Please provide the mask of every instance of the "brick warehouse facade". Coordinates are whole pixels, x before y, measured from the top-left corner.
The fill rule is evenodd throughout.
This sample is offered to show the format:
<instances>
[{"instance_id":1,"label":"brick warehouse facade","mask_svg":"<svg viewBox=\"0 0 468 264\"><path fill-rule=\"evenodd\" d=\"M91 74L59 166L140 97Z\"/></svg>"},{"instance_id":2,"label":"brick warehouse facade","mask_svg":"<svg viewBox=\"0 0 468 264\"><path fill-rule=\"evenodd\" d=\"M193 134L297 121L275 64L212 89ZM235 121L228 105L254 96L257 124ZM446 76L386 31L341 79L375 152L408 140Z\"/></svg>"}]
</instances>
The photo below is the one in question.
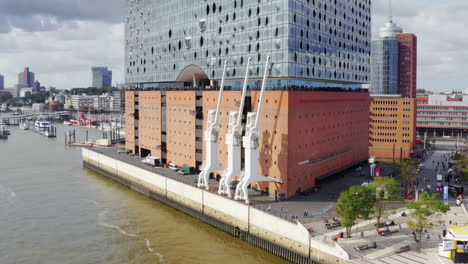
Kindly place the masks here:
<instances>
[{"instance_id":1,"label":"brick warehouse facade","mask_svg":"<svg viewBox=\"0 0 468 264\"><path fill-rule=\"evenodd\" d=\"M264 183L254 183L252 187L272 194L285 193L287 197L315 186L317 178L326 176L346 167L368 159L368 136L369 96L367 92L318 92L296 91L269 91L265 94L264 109L260 123L262 130L260 140L260 174L283 179L283 184L270 182ZM126 116L127 128L126 148L142 156L150 155L162 158L166 162L173 162L179 165L198 167L203 160L204 146L201 139L206 123L203 119L208 110L215 108L218 91L142 91L126 91L126 98L133 101L126 104ZM219 162L224 168L227 164L227 146L225 142L229 112L236 110L241 95L241 91L226 91L223 97L220 115L219 152ZM256 109L258 103L259 91L251 91L247 101L246 109ZM202 114L197 113L197 108L202 111ZM222 172L214 172L215 176Z\"/></svg>"},{"instance_id":2,"label":"brick warehouse facade","mask_svg":"<svg viewBox=\"0 0 468 264\"><path fill-rule=\"evenodd\" d=\"M126 148L141 156L150 154L168 162L200 168L206 154L203 140L207 111L215 108L223 68L222 63L227 60L225 92L222 100L218 143L219 161L225 168L227 160L225 137L228 122L228 112L238 110L244 75L248 63L248 93L242 115L244 125L247 112L256 111L265 64L269 56L271 61L260 123L261 134L259 154L260 174L283 179L283 183L252 183L252 187L273 194L281 193L288 197L314 186L317 179L333 173L364 160L368 157L368 133L369 93L363 88L370 80L371 1L367 0L343 1L317 0L313 1L299 0L242 1L220 0L194 1L173 0L162 3L127 0L125 31L125 81L132 90L126 92L127 139Z\"/></svg>"},{"instance_id":3,"label":"brick warehouse facade","mask_svg":"<svg viewBox=\"0 0 468 264\"><path fill-rule=\"evenodd\" d=\"M384 159L400 159L400 154L402 159L411 158L416 138L416 103L415 99L401 98L398 96L372 96L370 107L369 153L371 156Z\"/></svg>"}]
</instances>

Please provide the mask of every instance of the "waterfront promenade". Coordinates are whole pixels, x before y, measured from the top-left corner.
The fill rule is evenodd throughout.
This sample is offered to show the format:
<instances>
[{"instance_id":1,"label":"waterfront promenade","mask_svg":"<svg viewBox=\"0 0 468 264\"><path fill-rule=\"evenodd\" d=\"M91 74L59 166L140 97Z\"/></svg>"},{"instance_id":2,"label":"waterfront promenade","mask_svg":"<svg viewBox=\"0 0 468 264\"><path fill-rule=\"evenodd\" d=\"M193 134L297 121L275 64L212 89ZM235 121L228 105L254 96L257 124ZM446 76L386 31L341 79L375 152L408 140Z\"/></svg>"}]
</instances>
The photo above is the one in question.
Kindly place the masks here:
<instances>
[{"instance_id":1,"label":"waterfront promenade","mask_svg":"<svg viewBox=\"0 0 468 264\"><path fill-rule=\"evenodd\" d=\"M258 209L269 214L286 220L293 223L292 216L297 216L306 229L312 228L311 239L332 244L332 238L343 230L339 228L328 230L324 228L323 219L335 216L335 203L339 193L352 185L357 185L368 179L366 174L362 174L353 170L349 170L334 176L324 182L317 192L309 193L283 201L276 201L272 198L251 190L251 207ZM349 239L344 239L337 241L348 253L351 260L368 259L370 263L378 263L375 259L394 256L398 245L415 245L411 242L410 231L406 225L407 218L398 217L404 207L404 203L391 204L396 213L391 217L397 224L399 229L398 234L386 237L381 237L375 234L375 229L372 221L361 221L358 227L352 229L356 237ZM141 162L141 158L123 154L117 154L117 148L94 148L92 150L140 168L194 187L198 175L182 175L165 168L153 168ZM427 165L419 177L436 177L431 165L433 160L439 159L449 151L445 150L436 152L425 161ZM426 244L427 250L425 254L429 256L436 251L435 247L441 241L439 236L440 230L436 229L430 235L431 239ZM376 242L380 245L378 250L369 250L362 254L358 254L353 250L355 246L366 242L371 243ZM464 223L455 220L465 216L456 212L445 218L455 223ZM217 196L218 181L211 179L210 184L210 192ZM343 178L347 178L346 185L338 184ZM302 214L305 210L309 211L309 217ZM238 204L244 203L230 200ZM365 257L370 254L370 258Z\"/></svg>"},{"instance_id":2,"label":"waterfront promenade","mask_svg":"<svg viewBox=\"0 0 468 264\"><path fill-rule=\"evenodd\" d=\"M342 249L338 244L330 239L325 240L321 237L313 237L300 221L292 221L258 209L253 206L218 195L215 189L207 190L195 187L195 175L188 177L180 175L168 169L150 167L143 164L140 158L118 153L116 148L104 148L94 147L83 149L83 162L85 166L110 178L138 192L184 212L204 222L252 244L295 263L349 263L349 254ZM264 197L259 195L259 199Z\"/></svg>"}]
</instances>

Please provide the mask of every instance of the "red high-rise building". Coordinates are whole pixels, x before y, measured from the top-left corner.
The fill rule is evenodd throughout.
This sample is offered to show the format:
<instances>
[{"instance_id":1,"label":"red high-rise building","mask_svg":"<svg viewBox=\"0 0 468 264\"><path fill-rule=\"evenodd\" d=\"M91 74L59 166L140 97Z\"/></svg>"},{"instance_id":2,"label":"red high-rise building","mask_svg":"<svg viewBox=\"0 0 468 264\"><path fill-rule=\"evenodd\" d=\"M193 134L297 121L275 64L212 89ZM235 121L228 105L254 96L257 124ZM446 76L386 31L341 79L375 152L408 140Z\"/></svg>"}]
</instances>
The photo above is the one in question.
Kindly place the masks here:
<instances>
[{"instance_id":1,"label":"red high-rise building","mask_svg":"<svg viewBox=\"0 0 468 264\"><path fill-rule=\"evenodd\" d=\"M24 83L22 84L27 85L30 86L28 85L32 82L30 82L29 73L29 67L25 67L23 73L23 81Z\"/></svg>"},{"instance_id":2,"label":"red high-rise building","mask_svg":"<svg viewBox=\"0 0 468 264\"><path fill-rule=\"evenodd\" d=\"M417 82L417 39L416 35L409 33L399 34L397 36L399 51L399 58L398 62L399 66L398 87L398 93L402 94L403 98L416 98Z\"/></svg>"}]
</instances>

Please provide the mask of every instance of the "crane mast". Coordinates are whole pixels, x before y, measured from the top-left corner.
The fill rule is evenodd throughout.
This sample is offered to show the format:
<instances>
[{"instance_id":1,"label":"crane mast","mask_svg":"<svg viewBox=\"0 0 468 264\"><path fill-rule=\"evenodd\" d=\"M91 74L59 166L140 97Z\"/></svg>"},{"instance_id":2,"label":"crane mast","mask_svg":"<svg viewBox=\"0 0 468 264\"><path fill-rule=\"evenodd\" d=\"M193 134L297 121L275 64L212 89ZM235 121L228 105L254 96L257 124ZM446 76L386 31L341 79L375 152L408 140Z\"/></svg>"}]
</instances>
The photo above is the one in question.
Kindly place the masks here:
<instances>
[{"instance_id":1,"label":"crane mast","mask_svg":"<svg viewBox=\"0 0 468 264\"><path fill-rule=\"evenodd\" d=\"M270 62L270 57L268 56L266 61L265 70L262 83L261 90L257 112L251 112L247 114L246 129L246 133L243 140L245 155L245 163L244 174L237 185L234 200L244 200L248 205L249 203L248 186L253 182L275 182L282 183L282 180L270 177L262 176L259 175L259 152L258 145L259 147L260 128L259 124L263 105L263 102Z\"/></svg>"},{"instance_id":2,"label":"crane mast","mask_svg":"<svg viewBox=\"0 0 468 264\"><path fill-rule=\"evenodd\" d=\"M234 111L230 112L229 118L229 122L228 131L226 135L226 143L228 147L228 166L224 171L219 185L218 194L226 194L230 198L232 197L230 189L231 182L233 178L237 176L241 176L241 139L243 130L242 123L242 115L244 108L246 93L248 82L249 70L251 59L250 56L247 61L246 71L242 91L241 100L239 108L239 111Z\"/></svg>"},{"instance_id":3,"label":"crane mast","mask_svg":"<svg viewBox=\"0 0 468 264\"><path fill-rule=\"evenodd\" d=\"M205 160L199 175L197 186L200 188L204 187L209 191L209 176L210 172L221 169L218 163L218 135L220 127L219 120L219 115L224 87L227 62L225 59L220 89L218 97L217 105L216 110L209 110L207 117L207 127L204 133L204 139L206 146L206 151Z\"/></svg>"}]
</instances>

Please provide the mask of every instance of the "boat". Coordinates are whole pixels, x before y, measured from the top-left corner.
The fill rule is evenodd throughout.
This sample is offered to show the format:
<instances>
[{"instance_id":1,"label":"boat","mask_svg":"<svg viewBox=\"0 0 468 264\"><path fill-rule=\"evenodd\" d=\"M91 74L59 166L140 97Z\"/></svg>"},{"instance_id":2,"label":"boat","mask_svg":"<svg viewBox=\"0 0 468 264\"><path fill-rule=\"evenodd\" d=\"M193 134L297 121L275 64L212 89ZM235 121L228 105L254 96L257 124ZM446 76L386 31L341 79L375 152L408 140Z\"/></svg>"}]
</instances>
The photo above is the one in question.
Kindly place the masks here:
<instances>
[{"instance_id":1,"label":"boat","mask_svg":"<svg viewBox=\"0 0 468 264\"><path fill-rule=\"evenodd\" d=\"M39 117L35 122L35 127L36 131L48 131L51 127L51 123L44 118Z\"/></svg>"},{"instance_id":2,"label":"boat","mask_svg":"<svg viewBox=\"0 0 468 264\"><path fill-rule=\"evenodd\" d=\"M24 130L28 130L29 128L28 124L24 122L20 124L20 129Z\"/></svg>"},{"instance_id":3,"label":"boat","mask_svg":"<svg viewBox=\"0 0 468 264\"><path fill-rule=\"evenodd\" d=\"M4 135L10 135L10 129L8 125L0 125L0 132Z\"/></svg>"},{"instance_id":4,"label":"boat","mask_svg":"<svg viewBox=\"0 0 468 264\"><path fill-rule=\"evenodd\" d=\"M72 123L68 121L64 121L63 124L69 126L73 125L72 124Z\"/></svg>"}]
</instances>

